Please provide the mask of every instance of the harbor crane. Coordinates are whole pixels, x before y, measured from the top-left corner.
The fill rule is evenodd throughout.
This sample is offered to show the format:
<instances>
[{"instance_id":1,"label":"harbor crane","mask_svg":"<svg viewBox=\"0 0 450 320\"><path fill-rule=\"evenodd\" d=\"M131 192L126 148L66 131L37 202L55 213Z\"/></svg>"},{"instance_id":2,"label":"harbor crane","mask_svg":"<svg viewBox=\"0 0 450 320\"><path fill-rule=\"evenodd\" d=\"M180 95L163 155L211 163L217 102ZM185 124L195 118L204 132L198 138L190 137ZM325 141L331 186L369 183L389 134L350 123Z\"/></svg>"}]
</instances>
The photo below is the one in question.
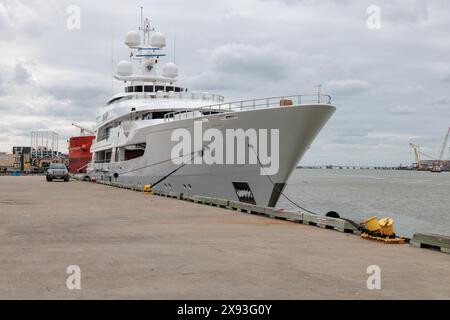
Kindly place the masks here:
<instances>
[{"instance_id":1,"label":"harbor crane","mask_svg":"<svg viewBox=\"0 0 450 320\"><path fill-rule=\"evenodd\" d=\"M450 134L450 128L449 128L445 137L444 140L441 151L439 159L440 162L442 162L445 150L447 146Z\"/></svg>"},{"instance_id":2,"label":"harbor crane","mask_svg":"<svg viewBox=\"0 0 450 320\"><path fill-rule=\"evenodd\" d=\"M415 154L416 164L416 169L419 170L422 168L420 155L421 153L420 151L420 147L415 144L411 143L410 144L410 145L413 149Z\"/></svg>"},{"instance_id":3,"label":"harbor crane","mask_svg":"<svg viewBox=\"0 0 450 320\"><path fill-rule=\"evenodd\" d=\"M76 127L80 129L80 135L86 135L86 133L90 134L95 135L95 132L94 131L89 129L76 124L72 123L72 126Z\"/></svg>"},{"instance_id":4,"label":"harbor crane","mask_svg":"<svg viewBox=\"0 0 450 320\"><path fill-rule=\"evenodd\" d=\"M427 170L430 168L424 168L422 162L422 156L423 156L430 159L434 159L436 158L432 156L425 153L420 150L420 146L417 145L413 143L410 143L410 147L411 146L413 150L415 155L416 165L415 169L418 170Z\"/></svg>"},{"instance_id":5,"label":"harbor crane","mask_svg":"<svg viewBox=\"0 0 450 320\"><path fill-rule=\"evenodd\" d=\"M446 147L447 146L450 134L450 128L449 128L445 137L444 140L440 155L439 160L440 161L444 160L443 159L444 154Z\"/></svg>"},{"instance_id":6,"label":"harbor crane","mask_svg":"<svg viewBox=\"0 0 450 320\"><path fill-rule=\"evenodd\" d=\"M432 171L435 172L441 172L444 164L443 159L444 155L448 142L450 134L450 128L449 128L444 139L444 141L441 150L438 160L433 163L433 166Z\"/></svg>"}]
</instances>

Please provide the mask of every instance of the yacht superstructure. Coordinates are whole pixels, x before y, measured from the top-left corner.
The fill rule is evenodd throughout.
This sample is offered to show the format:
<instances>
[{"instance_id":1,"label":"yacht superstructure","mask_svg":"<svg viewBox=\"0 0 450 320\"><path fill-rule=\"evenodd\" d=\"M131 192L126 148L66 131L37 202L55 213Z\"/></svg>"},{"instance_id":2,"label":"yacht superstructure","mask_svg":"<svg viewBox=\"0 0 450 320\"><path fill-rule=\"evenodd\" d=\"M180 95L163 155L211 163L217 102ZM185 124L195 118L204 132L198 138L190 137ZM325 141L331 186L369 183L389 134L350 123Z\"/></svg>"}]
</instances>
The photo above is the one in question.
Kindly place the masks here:
<instances>
[{"instance_id":1,"label":"yacht superstructure","mask_svg":"<svg viewBox=\"0 0 450 320\"><path fill-rule=\"evenodd\" d=\"M224 97L206 92L191 92L177 83L178 67L173 63L162 64L161 59L165 56L163 50L166 44L164 35L151 28L149 20L141 20L140 32L130 30L125 37L125 44L133 51L129 60L119 62L115 78L125 83L124 92L116 95L108 101L95 126L96 136L91 149L93 157L88 169L89 176L101 180L136 186L152 185L154 189L182 193L194 194L234 200L266 206L275 206L291 173L335 110L330 97L322 93L258 99L225 103ZM135 72L133 62L139 62L139 67Z\"/></svg>"}]
</instances>

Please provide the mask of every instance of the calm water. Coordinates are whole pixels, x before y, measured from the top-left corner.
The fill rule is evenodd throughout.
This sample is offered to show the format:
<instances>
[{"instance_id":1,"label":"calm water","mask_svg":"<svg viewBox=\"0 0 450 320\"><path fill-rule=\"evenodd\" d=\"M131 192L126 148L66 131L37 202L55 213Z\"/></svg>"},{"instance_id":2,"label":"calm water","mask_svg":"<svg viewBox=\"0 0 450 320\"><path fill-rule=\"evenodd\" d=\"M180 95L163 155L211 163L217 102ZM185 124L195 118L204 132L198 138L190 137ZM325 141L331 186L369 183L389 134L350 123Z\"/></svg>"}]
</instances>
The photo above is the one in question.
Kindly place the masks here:
<instances>
[{"instance_id":1,"label":"calm water","mask_svg":"<svg viewBox=\"0 0 450 320\"><path fill-rule=\"evenodd\" d=\"M296 169L290 178L285 194L300 205L306 208L324 215L329 211L336 211L342 216L359 222L366 218L373 216L394 218L396 222L395 228L398 235L411 236L417 232L426 232L450 235L450 173L439 173L404 171L350 170L322 170ZM281 196L278 207L294 209L297 208Z\"/></svg>"}]
</instances>

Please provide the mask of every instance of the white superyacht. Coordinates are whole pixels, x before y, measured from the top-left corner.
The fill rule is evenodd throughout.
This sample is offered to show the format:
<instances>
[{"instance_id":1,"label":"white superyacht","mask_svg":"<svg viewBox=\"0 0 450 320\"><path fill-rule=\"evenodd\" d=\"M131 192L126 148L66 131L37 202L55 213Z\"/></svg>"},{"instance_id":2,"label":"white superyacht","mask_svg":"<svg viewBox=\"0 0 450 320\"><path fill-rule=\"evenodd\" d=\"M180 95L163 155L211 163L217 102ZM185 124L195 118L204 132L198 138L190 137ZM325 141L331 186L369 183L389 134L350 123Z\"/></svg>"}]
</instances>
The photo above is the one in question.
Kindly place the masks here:
<instances>
[{"instance_id":1,"label":"white superyacht","mask_svg":"<svg viewBox=\"0 0 450 320\"><path fill-rule=\"evenodd\" d=\"M161 64L166 44L164 35L150 27L149 19L141 20L140 31L129 31L125 37L125 43L132 51L130 59L119 62L115 78L125 83L123 92L111 98L96 121L95 130L96 136L91 149L93 157L88 167L88 174L91 178L139 187L150 184L156 190L213 197L272 207L276 205L289 177L317 135L335 111L329 96L322 93L266 98L226 103L222 96L204 92L192 92L177 83L178 69L174 63Z\"/></svg>"}]
</instances>

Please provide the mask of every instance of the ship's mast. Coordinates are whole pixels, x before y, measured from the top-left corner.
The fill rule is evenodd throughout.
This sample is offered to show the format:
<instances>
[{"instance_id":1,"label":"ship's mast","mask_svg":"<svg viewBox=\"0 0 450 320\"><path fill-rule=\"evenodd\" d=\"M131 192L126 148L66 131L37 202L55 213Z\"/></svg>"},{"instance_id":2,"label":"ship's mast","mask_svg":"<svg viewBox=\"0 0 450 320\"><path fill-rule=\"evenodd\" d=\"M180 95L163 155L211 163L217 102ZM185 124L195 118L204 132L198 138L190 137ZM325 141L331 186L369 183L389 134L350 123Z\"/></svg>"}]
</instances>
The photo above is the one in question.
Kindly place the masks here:
<instances>
[{"instance_id":1,"label":"ship's mast","mask_svg":"<svg viewBox=\"0 0 450 320\"><path fill-rule=\"evenodd\" d=\"M149 18L144 18L143 6L141 8L141 24L139 28L140 33L135 31L128 32L125 37L125 43L132 51L130 58L131 61L121 61L118 66L116 75L113 77L118 80L134 82L150 82L164 84L177 82L178 68L174 63L168 63L162 68L162 72L158 72L156 67L160 58L166 56L162 51L166 44L165 36L159 32L155 32L155 28L151 27ZM133 69L132 60L138 61L140 66L136 73Z\"/></svg>"},{"instance_id":2,"label":"ship's mast","mask_svg":"<svg viewBox=\"0 0 450 320\"><path fill-rule=\"evenodd\" d=\"M140 31L142 31L143 41L144 39L143 46L146 47L150 47L150 32L155 31L155 28L151 28L150 25L150 20L147 18L146 17L144 22L144 14L143 7L141 7L141 25L139 28Z\"/></svg>"}]
</instances>

